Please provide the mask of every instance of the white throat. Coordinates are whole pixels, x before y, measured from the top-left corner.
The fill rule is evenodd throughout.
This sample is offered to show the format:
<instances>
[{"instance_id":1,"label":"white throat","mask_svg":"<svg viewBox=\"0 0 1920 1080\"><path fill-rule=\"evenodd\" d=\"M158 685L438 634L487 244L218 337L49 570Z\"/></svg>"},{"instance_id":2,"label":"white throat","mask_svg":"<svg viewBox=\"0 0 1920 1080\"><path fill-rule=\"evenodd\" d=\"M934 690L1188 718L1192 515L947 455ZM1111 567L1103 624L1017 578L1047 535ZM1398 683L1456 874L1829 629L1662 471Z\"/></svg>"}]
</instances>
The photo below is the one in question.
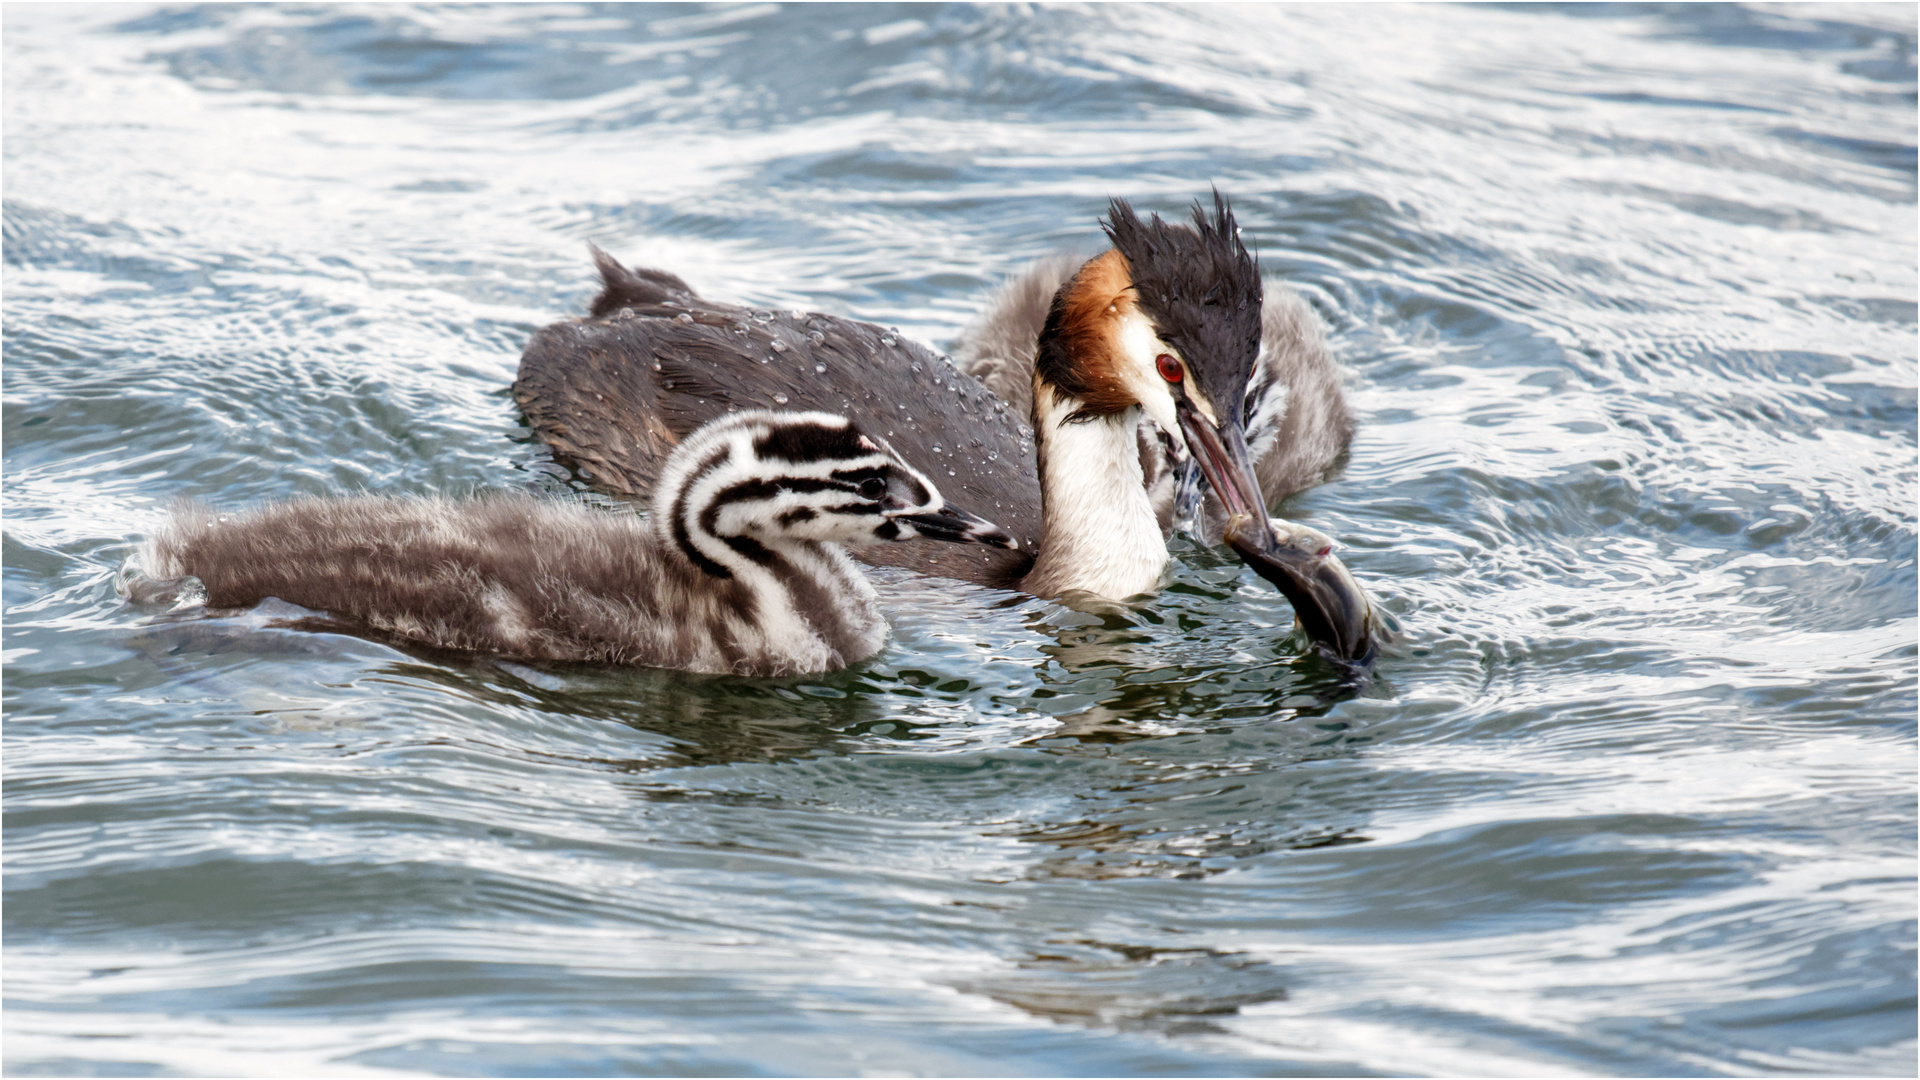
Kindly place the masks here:
<instances>
[{"instance_id":1,"label":"white throat","mask_svg":"<svg viewBox=\"0 0 1920 1080\"><path fill-rule=\"evenodd\" d=\"M1042 537L1036 562L1021 586L1042 597L1079 589L1110 599L1121 599L1158 589L1169 556L1158 519L1144 485L1138 445L1139 407L1081 423L1067 420L1081 404L1051 386L1036 382L1034 407L1042 490Z\"/></svg>"},{"instance_id":2,"label":"white throat","mask_svg":"<svg viewBox=\"0 0 1920 1080\"><path fill-rule=\"evenodd\" d=\"M735 571L737 577L756 593L761 612L755 631L764 637L768 650L805 658L807 663L825 663L831 669L871 656L884 645L889 632L874 588L841 545L823 542L770 542L767 546L783 560L770 568L747 563Z\"/></svg>"}]
</instances>

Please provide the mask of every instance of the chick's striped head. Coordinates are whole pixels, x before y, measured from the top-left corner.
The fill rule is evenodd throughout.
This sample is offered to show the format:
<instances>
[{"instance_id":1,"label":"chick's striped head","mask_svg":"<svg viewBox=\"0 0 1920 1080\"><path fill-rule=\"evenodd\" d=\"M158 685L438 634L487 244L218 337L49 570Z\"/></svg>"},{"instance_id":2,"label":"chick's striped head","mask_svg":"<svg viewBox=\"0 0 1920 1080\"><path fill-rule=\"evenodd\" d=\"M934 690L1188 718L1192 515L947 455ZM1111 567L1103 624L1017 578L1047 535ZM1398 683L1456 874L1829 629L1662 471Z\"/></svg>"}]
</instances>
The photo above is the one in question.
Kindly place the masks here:
<instances>
[{"instance_id":1,"label":"chick's striped head","mask_svg":"<svg viewBox=\"0 0 1920 1080\"><path fill-rule=\"evenodd\" d=\"M751 559L754 548L785 543L834 543L851 546L924 538L1011 548L1017 543L993 524L948 504L934 483L881 441L864 433L844 416L818 412L746 412L715 420L683 440L665 465L656 494L656 514L672 542L709 573L727 560L714 543Z\"/></svg>"}]
</instances>

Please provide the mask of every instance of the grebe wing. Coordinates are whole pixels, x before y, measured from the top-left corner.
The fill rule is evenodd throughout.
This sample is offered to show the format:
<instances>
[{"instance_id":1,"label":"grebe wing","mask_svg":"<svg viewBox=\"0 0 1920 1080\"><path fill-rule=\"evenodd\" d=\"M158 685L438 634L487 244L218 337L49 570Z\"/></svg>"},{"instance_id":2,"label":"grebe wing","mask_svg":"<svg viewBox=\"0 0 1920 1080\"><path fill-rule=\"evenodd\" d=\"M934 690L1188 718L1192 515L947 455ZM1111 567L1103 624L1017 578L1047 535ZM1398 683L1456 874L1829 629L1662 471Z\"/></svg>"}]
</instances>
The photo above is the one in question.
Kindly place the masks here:
<instances>
[{"instance_id":1,"label":"grebe wing","mask_svg":"<svg viewBox=\"0 0 1920 1080\"><path fill-rule=\"evenodd\" d=\"M556 454L596 488L628 497L647 497L668 454L683 436L731 409L823 410L848 416L934 480L953 503L979 513L1019 540L1020 551L924 540L878 545L855 552L867 562L1010 588L1028 571L1040 534L1040 494L1030 434L1011 408L943 358L910 340L871 324L827 315L764 311L703 300L669 273L627 270L598 255L607 288L593 306L598 316L556 323L536 333L523 354L514 391L528 423Z\"/></svg>"}]
</instances>

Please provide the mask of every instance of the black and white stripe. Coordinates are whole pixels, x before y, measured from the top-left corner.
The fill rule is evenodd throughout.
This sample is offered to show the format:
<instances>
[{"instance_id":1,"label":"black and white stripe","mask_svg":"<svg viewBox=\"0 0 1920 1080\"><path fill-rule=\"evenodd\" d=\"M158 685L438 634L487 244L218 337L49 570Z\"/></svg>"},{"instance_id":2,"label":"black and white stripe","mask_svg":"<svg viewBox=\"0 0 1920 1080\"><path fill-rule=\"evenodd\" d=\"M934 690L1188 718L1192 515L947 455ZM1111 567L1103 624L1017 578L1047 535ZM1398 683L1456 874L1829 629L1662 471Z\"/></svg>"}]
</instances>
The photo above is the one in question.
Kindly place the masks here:
<instances>
[{"instance_id":1,"label":"black and white stripe","mask_svg":"<svg viewBox=\"0 0 1920 1080\"><path fill-rule=\"evenodd\" d=\"M931 482L842 417L821 413L746 413L697 431L674 456L696 461L684 471L669 466L660 480L655 499L668 502L667 539L695 567L713 577L744 584L723 636L760 639L768 647L791 651L822 643L843 663L879 647L878 619L869 585L842 551L821 544L859 544L903 539L900 511L938 511L944 504Z\"/></svg>"}]
</instances>

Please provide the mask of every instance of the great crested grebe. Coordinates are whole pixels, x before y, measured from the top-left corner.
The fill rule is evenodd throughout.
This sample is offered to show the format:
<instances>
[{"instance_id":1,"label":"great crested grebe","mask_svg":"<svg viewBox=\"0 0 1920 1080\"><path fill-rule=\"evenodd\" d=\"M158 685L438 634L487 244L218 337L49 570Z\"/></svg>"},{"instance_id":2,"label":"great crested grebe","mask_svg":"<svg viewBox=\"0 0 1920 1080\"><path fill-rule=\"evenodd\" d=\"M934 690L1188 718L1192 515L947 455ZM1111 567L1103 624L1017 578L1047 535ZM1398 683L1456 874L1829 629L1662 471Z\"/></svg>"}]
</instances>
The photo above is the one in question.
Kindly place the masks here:
<instances>
[{"instance_id":1,"label":"great crested grebe","mask_svg":"<svg viewBox=\"0 0 1920 1080\"><path fill-rule=\"evenodd\" d=\"M660 469L649 520L521 494L472 499L358 497L297 499L224 520L202 507L183 507L147 544L122 587L136 601L171 597L189 574L203 584L208 608L249 608L270 597L326 613L301 627L368 631L419 646L537 660L626 664L711 673L772 676L831 670L873 655L887 638L875 591L841 546L928 539L1011 548L1015 541L992 524L947 504L933 482L844 417L817 412L781 413L753 411L719 418L685 438Z\"/></svg>"},{"instance_id":2,"label":"great crested grebe","mask_svg":"<svg viewBox=\"0 0 1920 1080\"><path fill-rule=\"evenodd\" d=\"M1192 228L1139 218L1125 200L1112 200L1104 228L1114 247L1066 274L1045 303L998 301L1002 319L970 334L972 374L891 331L836 316L756 310L705 300L670 272L625 268L594 248L604 286L585 319L557 323L536 333L523 354L514 392L532 429L590 483L617 494L644 495L676 440L708 418L734 408L790 403L854 415L1024 541L1022 550L992 551L907 544L862 553L872 561L1052 596L1080 591L1117 599L1157 589L1165 570L1177 474L1190 459L1214 492L1203 522L1289 597L1313 640L1338 659L1361 662L1371 654L1371 613L1363 594L1318 532L1269 518L1245 439L1250 383L1267 457L1288 463L1275 474L1299 477L1288 492L1315 480L1344 446L1352 426L1331 364L1305 311L1290 305L1264 327L1290 336L1263 346L1263 285L1224 199L1216 192L1212 215L1196 205Z\"/></svg>"}]
</instances>

